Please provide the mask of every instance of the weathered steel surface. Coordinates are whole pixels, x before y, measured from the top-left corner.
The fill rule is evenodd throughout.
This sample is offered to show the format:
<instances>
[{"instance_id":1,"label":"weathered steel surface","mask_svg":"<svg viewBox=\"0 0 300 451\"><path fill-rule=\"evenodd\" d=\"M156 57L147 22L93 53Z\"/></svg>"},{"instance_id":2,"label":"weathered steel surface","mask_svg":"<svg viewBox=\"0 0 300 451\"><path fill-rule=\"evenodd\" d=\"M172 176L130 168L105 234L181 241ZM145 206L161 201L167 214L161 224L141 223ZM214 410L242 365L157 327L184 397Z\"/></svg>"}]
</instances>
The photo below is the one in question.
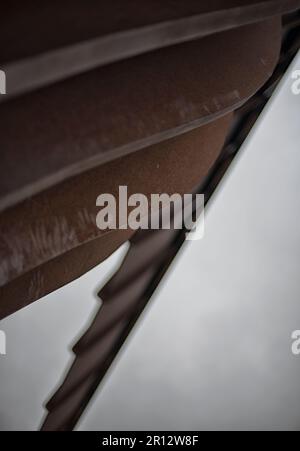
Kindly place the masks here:
<instances>
[{"instance_id":1,"label":"weathered steel surface","mask_svg":"<svg viewBox=\"0 0 300 451\"><path fill-rule=\"evenodd\" d=\"M200 128L147 149L145 153L138 152L116 160L65 182L30 199L4 212L1 217L0 226L0 314L1 318L36 300L80 276L99 263L134 234L132 230L99 230L96 225L96 216L99 209L96 205L96 200L100 193L112 193L118 201L119 197L118 189L119 185L128 187L128 194L143 193L150 199L151 193L178 193L182 194L191 192L201 179L205 177L217 158L230 126L230 114Z\"/></svg>"},{"instance_id":2,"label":"weathered steel surface","mask_svg":"<svg viewBox=\"0 0 300 451\"><path fill-rule=\"evenodd\" d=\"M93 68L160 48L252 23L294 10L300 7L300 0L212 0L208 2L193 0L186 2L179 0L166 0L162 2L157 0L131 0L103 1L90 0L85 2L65 0L59 2L59 8L55 2L19 1L4 2L1 9L0 24L0 65L6 72L9 80L7 96L0 97L0 101L4 101L13 96L66 78Z\"/></svg>"},{"instance_id":3,"label":"weathered steel surface","mask_svg":"<svg viewBox=\"0 0 300 451\"><path fill-rule=\"evenodd\" d=\"M132 237L132 230L103 233L96 228L96 197L103 192L115 193L119 184L128 185L131 191L148 194L158 192L189 192L202 181L199 190L209 198L253 124L299 45L299 14L284 19L284 34L281 29L281 14L300 7L300 0L214 0L210 2L166 0L148 0L149 10L142 1L94 2L62 1L58 10L54 2L13 1L4 5L0 19L1 60L7 73L9 94L16 95L49 83L53 85L18 97L1 96L0 115L0 317L7 315L76 278L105 258L131 236L131 247L119 271L101 291L100 296L104 303L91 327L74 349L76 359L61 387L48 405L49 411L43 430L64 430L73 428L139 315L184 241L185 231L139 231ZM239 110L222 153L218 156L231 122L231 111ZM279 55L282 41L282 55L272 77ZM15 28L9 23L13 13ZM15 29L23 39L16 39Z\"/></svg>"},{"instance_id":4,"label":"weathered steel surface","mask_svg":"<svg viewBox=\"0 0 300 451\"><path fill-rule=\"evenodd\" d=\"M240 106L268 79L274 68L278 57L281 40L281 30L280 17L218 34L199 40L164 49L108 66L99 69L0 105L0 140L1 154L0 177L0 211L37 193L96 166L134 151L139 150L190 130L209 122Z\"/></svg>"},{"instance_id":5,"label":"weathered steel surface","mask_svg":"<svg viewBox=\"0 0 300 451\"><path fill-rule=\"evenodd\" d=\"M44 422L42 430L72 430L82 414L86 406L96 390L139 316L151 297L185 239L185 229L181 231L140 231L134 237L128 253L121 267L106 285L100 290L99 296L103 303L89 328L73 349L76 357L63 383L47 405L49 412ZM286 21L283 39L282 51L279 62L272 76L262 89L241 108L236 113L236 119L230 134L222 152L206 179L199 187L199 192L204 193L207 202L235 157L239 149L299 47L299 13ZM84 371L87 366L89 371Z\"/></svg>"}]
</instances>

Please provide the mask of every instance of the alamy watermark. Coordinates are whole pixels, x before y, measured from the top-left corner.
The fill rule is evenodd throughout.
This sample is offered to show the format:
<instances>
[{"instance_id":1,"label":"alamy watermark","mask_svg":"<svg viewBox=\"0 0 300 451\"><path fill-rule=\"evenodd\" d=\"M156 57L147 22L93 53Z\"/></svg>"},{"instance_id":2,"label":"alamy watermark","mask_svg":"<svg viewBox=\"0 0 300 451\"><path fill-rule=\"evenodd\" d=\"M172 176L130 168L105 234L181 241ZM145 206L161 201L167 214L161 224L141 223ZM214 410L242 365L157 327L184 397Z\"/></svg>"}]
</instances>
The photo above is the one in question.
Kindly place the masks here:
<instances>
[{"instance_id":1,"label":"alamy watermark","mask_svg":"<svg viewBox=\"0 0 300 451\"><path fill-rule=\"evenodd\" d=\"M2 95L6 94L6 75L4 71L2 70L0 70L0 95Z\"/></svg>"},{"instance_id":2,"label":"alamy watermark","mask_svg":"<svg viewBox=\"0 0 300 451\"><path fill-rule=\"evenodd\" d=\"M2 355L6 355L6 335L4 331L0 330L0 356Z\"/></svg>"},{"instance_id":3,"label":"alamy watermark","mask_svg":"<svg viewBox=\"0 0 300 451\"><path fill-rule=\"evenodd\" d=\"M298 356L300 356L300 330L294 330L291 336L292 342L292 346L291 348L293 355Z\"/></svg>"},{"instance_id":4,"label":"alamy watermark","mask_svg":"<svg viewBox=\"0 0 300 451\"><path fill-rule=\"evenodd\" d=\"M291 90L294 95L299 95L300 93L300 70L296 70L292 72L291 77L294 80L291 87Z\"/></svg>"},{"instance_id":5,"label":"alamy watermark","mask_svg":"<svg viewBox=\"0 0 300 451\"><path fill-rule=\"evenodd\" d=\"M118 199L112 194L107 193L99 195L96 201L96 206L102 207L98 213L96 219L97 227L101 230L123 230L130 229L134 230L143 229L149 229L153 230L164 229L186 229L186 240L198 240L202 238L204 234L204 194L187 194L181 195L177 193L170 195L165 193L159 194L151 194L148 198L146 195L139 193L132 194L128 197L128 190L127 186L119 186L119 192Z\"/></svg>"}]
</instances>

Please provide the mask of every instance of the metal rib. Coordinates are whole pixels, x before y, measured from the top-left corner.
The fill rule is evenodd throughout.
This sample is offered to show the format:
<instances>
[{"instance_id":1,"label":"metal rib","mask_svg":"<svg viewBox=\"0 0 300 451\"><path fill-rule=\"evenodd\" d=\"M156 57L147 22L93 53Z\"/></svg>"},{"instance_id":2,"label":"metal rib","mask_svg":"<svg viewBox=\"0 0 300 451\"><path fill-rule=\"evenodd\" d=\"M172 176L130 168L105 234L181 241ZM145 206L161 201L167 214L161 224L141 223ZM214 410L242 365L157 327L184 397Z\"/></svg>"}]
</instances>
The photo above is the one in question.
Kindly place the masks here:
<instances>
[{"instance_id":1,"label":"metal rib","mask_svg":"<svg viewBox=\"0 0 300 451\"><path fill-rule=\"evenodd\" d=\"M293 11L300 7L300 0L268 0L240 6L223 8L210 12L206 12L172 20L166 20L148 25L107 34L92 39L84 40L68 45L61 44L61 48L51 49L43 53L7 62L1 62L1 69L6 72L8 83L7 96L0 96L0 102L6 101L10 98L48 85L95 68L161 48L195 39L202 38L211 34L250 24ZM113 18L107 18L104 11L104 19L113 21Z\"/></svg>"}]
</instances>

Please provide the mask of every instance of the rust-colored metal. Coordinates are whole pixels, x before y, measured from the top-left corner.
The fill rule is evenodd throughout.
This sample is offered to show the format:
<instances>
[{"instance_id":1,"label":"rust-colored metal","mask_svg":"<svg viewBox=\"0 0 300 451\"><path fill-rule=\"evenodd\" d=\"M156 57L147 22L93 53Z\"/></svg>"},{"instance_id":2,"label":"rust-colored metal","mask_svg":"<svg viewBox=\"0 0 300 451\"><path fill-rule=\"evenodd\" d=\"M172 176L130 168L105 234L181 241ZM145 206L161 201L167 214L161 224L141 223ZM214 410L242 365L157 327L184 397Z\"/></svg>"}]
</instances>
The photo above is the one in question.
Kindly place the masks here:
<instances>
[{"instance_id":1,"label":"rust-colored metal","mask_svg":"<svg viewBox=\"0 0 300 451\"><path fill-rule=\"evenodd\" d=\"M174 230L148 231L140 231L134 237L127 255L120 268L99 293L99 297L103 303L89 328L73 349L76 357L73 364L62 385L52 398L47 404L48 414L41 430L70 430L74 428L90 399L101 382L105 374L152 295L183 243L185 238L186 229L179 232ZM210 199L212 194L230 165L266 103L274 90L299 47L300 33L299 29L300 17L299 13L292 16L286 21L282 51L279 62L273 75L263 88L236 113L236 120L221 155L204 182L199 188L199 192L205 194L206 202Z\"/></svg>"},{"instance_id":2,"label":"rust-colored metal","mask_svg":"<svg viewBox=\"0 0 300 451\"><path fill-rule=\"evenodd\" d=\"M290 12L299 7L299 0L216 0L206 1L190 0L186 2L179 0L148 0L144 1L136 0L99 1L91 0L85 2L65 0L59 2L59 8L55 2L46 2L13 0L2 5L0 20L0 65L6 72L9 80L7 96L0 97L0 102L20 94L104 65L164 47L204 37L215 33L224 31Z\"/></svg>"},{"instance_id":3,"label":"rust-colored metal","mask_svg":"<svg viewBox=\"0 0 300 451\"><path fill-rule=\"evenodd\" d=\"M0 317L7 315L60 287L82 274L105 258L132 235L131 231L103 232L96 228L96 197L103 192L116 193L118 184L126 185L135 192L152 193L184 191L189 193L206 174L216 158L224 138L212 121L217 119L223 123L222 117L248 99L268 78L276 63L279 54L281 32L280 17L157 52L111 66L12 101L0 106L1 154L0 180L2 202L21 200L24 195L27 199L1 212L0 232ZM95 163L115 158L119 151L130 154L101 166ZM161 142L132 154L132 150L157 140ZM97 238L102 240L93 248L90 243ZM188 129L194 129L193 133L182 135ZM28 189L30 194L37 192L35 196L28 198ZM62 182L48 187L61 178ZM74 259L74 264L65 265ZM217 57L218 65L212 57Z\"/></svg>"},{"instance_id":4,"label":"rust-colored metal","mask_svg":"<svg viewBox=\"0 0 300 451\"><path fill-rule=\"evenodd\" d=\"M149 12L141 1L103 2L87 1L84 7L77 2L62 1L59 18L53 3L28 2L25 13L21 1L5 4L6 20L12 16L17 30L25 39L16 41L11 27L0 26L5 46L0 57L7 72L9 94L0 105L0 138L1 154L0 177L0 317L6 316L79 276L108 256L123 242L130 238L131 246L119 270L99 293L103 304L91 326L74 348L75 360L60 388L49 403L43 430L68 430L73 429L97 387L184 241L186 230L139 231L133 235L132 230L103 233L96 228L96 197L103 192L116 193L118 185L125 184L134 192L149 194L155 192L189 192L197 185L208 201L299 46L299 12L286 16L282 33L281 14L300 8L300 0L213 0L209 2L169 0L165 2L149 0ZM29 33L22 33L22 19L30 12ZM55 22L57 27L55 36L51 33ZM76 18L80 10L84 17Z\"/></svg>"},{"instance_id":5,"label":"rust-colored metal","mask_svg":"<svg viewBox=\"0 0 300 451\"><path fill-rule=\"evenodd\" d=\"M84 173L79 177L68 180L4 212L1 217L0 226L0 253L1 257L0 270L0 319L31 303L80 276L103 260L133 235L134 231L129 228L122 230L98 230L96 223L96 216L99 209L96 205L96 200L100 193L112 193L119 203L119 186L126 186L129 194L144 193L149 200L152 193L182 194L191 192L201 179L206 175L218 156L231 123L230 114L200 128L146 149L144 153L138 152L121 158Z\"/></svg>"},{"instance_id":6,"label":"rust-colored metal","mask_svg":"<svg viewBox=\"0 0 300 451\"><path fill-rule=\"evenodd\" d=\"M199 40L164 49L101 68L0 105L0 138L1 154L0 177L0 211L26 199L67 179L119 157L140 150L201 126L241 106L267 80L274 69L279 54L281 39L281 25L279 16L267 21L228 31L224 35L218 34Z\"/></svg>"}]
</instances>

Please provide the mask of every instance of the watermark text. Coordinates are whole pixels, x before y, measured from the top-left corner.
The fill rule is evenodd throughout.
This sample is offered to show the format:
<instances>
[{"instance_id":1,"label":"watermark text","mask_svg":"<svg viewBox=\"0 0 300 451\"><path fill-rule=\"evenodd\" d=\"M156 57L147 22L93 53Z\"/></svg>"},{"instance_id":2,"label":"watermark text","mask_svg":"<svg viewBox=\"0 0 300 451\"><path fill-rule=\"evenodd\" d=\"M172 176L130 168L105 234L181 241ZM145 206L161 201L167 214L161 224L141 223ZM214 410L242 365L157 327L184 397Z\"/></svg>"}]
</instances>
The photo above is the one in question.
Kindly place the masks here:
<instances>
[{"instance_id":1,"label":"watermark text","mask_svg":"<svg viewBox=\"0 0 300 451\"><path fill-rule=\"evenodd\" d=\"M0 95L2 95L6 94L6 75L4 71L2 70L0 70Z\"/></svg>"},{"instance_id":2,"label":"watermark text","mask_svg":"<svg viewBox=\"0 0 300 451\"><path fill-rule=\"evenodd\" d=\"M291 88L292 93L295 95L299 95L300 93L300 70L296 70L292 72L291 76L294 81L293 82Z\"/></svg>"},{"instance_id":3,"label":"watermark text","mask_svg":"<svg viewBox=\"0 0 300 451\"><path fill-rule=\"evenodd\" d=\"M139 193L132 194L128 196L128 186L119 186L118 198L112 194L107 193L99 195L96 201L96 206L101 207L96 217L96 221L97 227L101 230L121 230L132 229L130 230L147 229L155 230L162 229L166 230L173 229L186 229L186 240L198 240L202 238L204 234L204 194L186 194L182 195L177 193L170 195L165 193L146 195Z\"/></svg>"},{"instance_id":4,"label":"watermark text","mask_svg":"<svg viewBox=\"0 0 300 451\"><path fill-rule=\"evenodd\" d=\"M4 331L0 330L0 356L2 355L6 355L6 335Z\"/></svg>"},{"instance_id":5,"label":"watermark text","mask_svg":"<svg viewBox=\"0 0 300 451\"><path fill-rule=\"evenodd\" d=\"M291 336L292 340L292 346L291 348L293 355L298 356L300 356L300 330L294 330Z\"/></svg>"}]
</instances>

